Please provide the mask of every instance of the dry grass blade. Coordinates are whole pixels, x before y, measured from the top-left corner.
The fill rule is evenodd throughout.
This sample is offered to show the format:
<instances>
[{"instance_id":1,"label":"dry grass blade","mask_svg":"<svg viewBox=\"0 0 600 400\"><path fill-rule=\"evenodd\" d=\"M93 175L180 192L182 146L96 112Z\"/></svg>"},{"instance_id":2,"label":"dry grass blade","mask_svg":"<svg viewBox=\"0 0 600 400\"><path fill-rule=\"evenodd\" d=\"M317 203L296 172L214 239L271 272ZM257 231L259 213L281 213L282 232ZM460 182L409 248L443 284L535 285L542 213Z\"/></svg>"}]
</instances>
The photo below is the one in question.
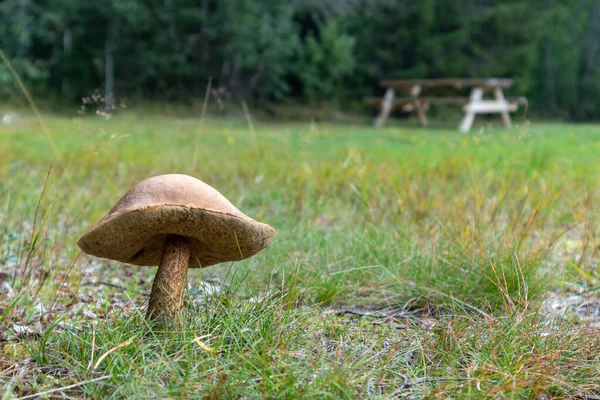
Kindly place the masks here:
<instances>
[{"instance_id":1,"label":"dry grass blade","mask_svg":"<svg viewBox=\"0 0 600 400\"><path fill-rule=\"evenodd\" d=\"M85 381L74 384L37 393L14 399L15 400L23 400L36 398L40 398L49 394L71 389L84 385L91 383L98 382L107 379L111 377L110 375L106 375L100 377Z\"/></svg>"},{"instance_id":2,"label":"dry grass blade","mask_svg":"<svg viewBox=\"0 0 600 400\"><path fill-rule=\"evenodd\" d=\"M135 338L135 336L134 336L122 343L110 349L100 356L93 368L94 370L97 369L104 359L105 358L112 353L131 344Z\"/></svg>"},{"instance_id":3,"label":"dry grass blade","mask_svg":"<svg viewBox=\"0 0 600 400\"><path fill-rule=\"evenodd\" d=\"M38 198L34 214L29 243L29 247L22 271L22 283L19 292L22 290L27 288L27 284L29 281L29 266L39 237L47 218L49 209L47 210L42 220L41 225L38 230L37 223L41 203L47 190L50 175L52 171L53 165L51 164L47 171L42 190Z\"/></svg>"},{"instance_id":4,"label":"dry grass blade","mask_svg":"<svg viewBox=\"0 0 600 400\"><path fill-rule=\"evenodd\" d=\"M209 353L213 354L217 354L218 352L218 351L211 347L210 347L200 340L200 338L195 338L194 341L201 349Z\"/></svg>"},{"instance_id":5,"label":"dry grass blade","mask_svg":"<svg viewBox=\"0 0 600 400\"><path fill-rule=\"evenodd\" d=\"M91 354L87 369L89 370L92 366L94 358L95 352L95 345L96 335L96 331L95 327L92 326L92 335Z\"/></svg>"}]
</instances>

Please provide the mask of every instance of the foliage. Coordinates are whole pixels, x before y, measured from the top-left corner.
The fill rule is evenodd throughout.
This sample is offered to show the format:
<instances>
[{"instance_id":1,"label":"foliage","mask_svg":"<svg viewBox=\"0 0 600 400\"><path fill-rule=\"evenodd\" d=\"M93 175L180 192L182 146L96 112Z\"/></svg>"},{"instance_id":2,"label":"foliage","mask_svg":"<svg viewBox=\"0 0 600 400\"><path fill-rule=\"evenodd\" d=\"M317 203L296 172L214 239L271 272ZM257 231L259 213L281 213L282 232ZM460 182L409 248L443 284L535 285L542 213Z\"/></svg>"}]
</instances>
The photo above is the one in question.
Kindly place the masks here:
<instances>
[{"instance_id":1,"label":"foliage","mask_svg":"<svg viewBox=\"0 0 600 400\"><path fill-rule=\"evenodd\" d=\"M222 16L217 18L223 22L221 34L225 37L220 38L223 44L223 56L225 72L221 77L222 83L231 90L239 92L263 96L267 94L276 98L280 98L288 92L288 86L285 80L291 66L290 61L299 45L295 27L292 21L292 7L277 0L264 1L246 0L235 0L222 3Z\"/></svg>"},{"instance_id":2,"label":"foliage","mask_svg":"<svg viewBox=\"0 0 600 400\"><path fill-rule=\"evenodd\" d=\"M343 79L348 77L355 67L355 62L353 53L355 41L353 37L341 32L338 23L334 20L328 20L320 31L319 39L313 33L309 33L305 39L306 43L301 49L300 60L297 65L296 73L301 82L305 96L310 100L334 98L337 90L343 86Z\"/></svg>"},{"instance_id":3,"label":"foliage","mask_svg":"<svg viewBox=\"0 0 600 400\"><path fill-rule=\"evenodd\" d=\"M262 103L290 98L313 101L324 100L356 101L369 94L382 94L376 82L382 78L467 77L509 77L517 80L513 93L530 97L533 113L585 120L599 118L600 78L600 51L595 39L600 32L598 2L591 0L497 0L482 2L470 0L349 0L325 2L311 0L284 2L273 0L166 0L155 2L136 0L85 2L73 0L4 0L0 5L0 46L29 86L39 95L61 96L65 102L78 99L106 86L120 97L143 96L159 99L188 99L202 96L209 81L236 99L256 100ZM6 94L19 95L5 66L0 67L1 91Z\"/></svg>"}]
</instances>

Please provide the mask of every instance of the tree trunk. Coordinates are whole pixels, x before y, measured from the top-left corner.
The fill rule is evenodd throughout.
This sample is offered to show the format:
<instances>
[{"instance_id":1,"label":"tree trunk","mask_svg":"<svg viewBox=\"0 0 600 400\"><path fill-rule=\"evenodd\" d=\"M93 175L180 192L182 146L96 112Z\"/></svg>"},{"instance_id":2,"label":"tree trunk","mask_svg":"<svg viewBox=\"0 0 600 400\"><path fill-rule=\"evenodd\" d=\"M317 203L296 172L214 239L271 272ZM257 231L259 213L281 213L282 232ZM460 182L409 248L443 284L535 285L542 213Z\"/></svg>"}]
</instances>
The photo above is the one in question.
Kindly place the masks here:
<instances>
[{"instance_id":1,"label":"tree trunk","mask_svg":"<svg viewBox=\"0 0 600 400\"><path fill-rule=\"evenodd\" d=\"M546 37L543 41L543 46L546 81L546 91L548 98L548 106L551 113L555 116L558 109L557 105L555 83L555 79L552 66L552 43L550 37Z\"/></svg>"},{"instance_id":2,"label":"tree trunk","mask_svg":"<svg viewBox=\"0 0 600 400\"><path fill-rule=\"evenodd\" d=\"M65 28L63 35L63 51L65 55L70 55L72 50L72 32L69 28ZM69 71L63 69L64 72L62 77L61 84L61 90L64 96L68 96L70 94L71 84L70 86Z\"/></svg>"},{"instance_id":3,"label":"tree trunk","mask_svg":"<svg viewBox=\"0 0 600 400\"><path fill-rule=\"evenodd\" d=\"M173 0L164 0L164 5L167 11L168 19L168 29L169 35L171 42L171 46L172 50L176 52L180 51L180 44L177 38L177 27L175 21L173 2Z\"/></svg>"},{"instance_id":4,"label":"tree trunk","mask_svg":"<svg viewBox=\"0 0 600 400\"><path fill-rule=\"evenodd\" d=\"M543 40L543 52L544 60L545 78L546 93L548 97L548 106L551 113L556 116L558 109L557 104L555 78L552 63L553 56L552 55L552 43L551 32L548 32ZM547 0L547 8L552 11L555 7L555 0Z\"/></svg>"},{"instance_id":5,"label":"tree trunk","mask_svg":"<svg viewBox=\"0 0 600 400\"><path fill-rule=\"evenodd\" d=\"M575 120L581 120L585 118L586 111L585 106L586 101L590 93L594 88L595 84L594 79L594 75L596 66L600 60L600 43L598 39L600 36L600 2L594 1L589 7L587 23L583 40L583 47L580 60L575 104L571 114Z\"/></svg>"},{"instance_id":6,"label":"tree trunk","mask_svg":"<svg viewBox=\"0 0 600 400\"><path fill-rule=\"evenodd\" d=\"M108 27L106 36L105 41L105 103L107 112L112 112L114 108L114 44L112 34L112 30L110 26Z\"/></svg>"},{"instance_id":7,"label":"tree trunk","mask_svg":"<svg viewBox=\"0 0 600 400\"><path fill-rule=\"evenodd\" d=\"M30 0L17 0L17 12L11 17L18 21L19 28L16 52L17 57L25 57L32 44L32 38L31 23L33 19L29 10L30 4Z\"/></svg>"}]
</instances>

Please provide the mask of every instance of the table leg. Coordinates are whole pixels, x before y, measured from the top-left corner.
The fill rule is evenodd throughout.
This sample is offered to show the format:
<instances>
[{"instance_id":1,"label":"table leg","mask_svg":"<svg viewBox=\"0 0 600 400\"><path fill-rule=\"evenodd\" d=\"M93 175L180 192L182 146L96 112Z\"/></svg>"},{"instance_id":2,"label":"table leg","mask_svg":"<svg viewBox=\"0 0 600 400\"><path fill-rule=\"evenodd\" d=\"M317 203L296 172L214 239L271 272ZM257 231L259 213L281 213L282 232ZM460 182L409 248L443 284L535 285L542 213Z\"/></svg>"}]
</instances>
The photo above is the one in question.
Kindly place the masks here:
<instances>
[{"instance_id":1,"label":"table leg","mask_svg":"<svg viewBox=\"0 0 600 400\"><path fill-rule=\"evenodd\" d=\"M426 116L426 107L427 105L419 100L420 95L422 90L422 85L415 85L410 88L410 95L414 100L412 103L417 115L420 125L425 126L429 123L428 122Z\"/></svg>"},{"instance_id":2,"label":"table leg","mask_svg":"<svg viewBox=\"0 0 600 400\"><path fill-rule=\"evenodd\" d=\"M464 117L459 126L459 130L464 133L468 132L471 128L475 118L475 111L469 108L469 105L477 103L481 101L483 97L483 89L478 87L473 88L469 97L469 102L466 108L466 112Z\"/></svg>"},{"instance_id":3,"label":"table leg","mask_svg":"<svg viewBox=\"0 0 600 400\"><path fill-rule=\"evenodd\" d=\"M422 126L426 126L428 123L426 116L426 104L425 104L419 100L416 100L414 103L415 110L416 110L419 122Z\"/></svg>"},{"instance_id":4,"label":"table leg","mask_svg":"<svg viewBox=\"0 0 600 400\"><path fill-rule=\"evenodd\" d=\"M374 123L375 127L380 127L384 125L393 107L394 93L394 89L388 88L383 98L381 106L381 110L379 114Z\"/></svg>"},{"instance_id":5,"label":"table leg","mask_svg":"<svg viewBox=\"0 0 600 400\"><path fill-rule=\"evenodd\" d=\"M504 111L500 113L505 127L509 129L510 127L511 129L511 120L510 116L509 111ZM506 100L503 94L503 92L501 88L495 88L494 91L495 97L497 101L506 104Z\"/></svg>"}]
</instances>

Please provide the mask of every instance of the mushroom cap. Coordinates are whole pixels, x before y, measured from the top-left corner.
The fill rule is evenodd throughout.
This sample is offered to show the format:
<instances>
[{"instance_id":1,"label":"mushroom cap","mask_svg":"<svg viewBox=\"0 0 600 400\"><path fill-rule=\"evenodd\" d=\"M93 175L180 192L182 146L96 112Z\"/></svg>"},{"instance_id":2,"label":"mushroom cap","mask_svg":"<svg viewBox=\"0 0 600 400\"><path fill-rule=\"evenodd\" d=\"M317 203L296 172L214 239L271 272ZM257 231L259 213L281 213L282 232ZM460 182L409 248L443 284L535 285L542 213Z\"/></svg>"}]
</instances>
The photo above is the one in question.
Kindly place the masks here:
<instances>
[{"instance_id":1,"label":"mushroom cap","mask_svg":"<svg viewBox=\"0 0 600 400\"><path fill-rule=\"evenodd\" d=\"M199 180L190 176L177 174L154 176L133 186L117 203L104 218L91 228L77 243L84 252L91 255L141 266L157 266L160 262L164 243L167 235L178 235L190 238L190 268L200 268L227 261L236 261L251 257L270 244L276 231L268 225L254 220L241 212L214 188Z\"/></svg>"}]
</instances>

